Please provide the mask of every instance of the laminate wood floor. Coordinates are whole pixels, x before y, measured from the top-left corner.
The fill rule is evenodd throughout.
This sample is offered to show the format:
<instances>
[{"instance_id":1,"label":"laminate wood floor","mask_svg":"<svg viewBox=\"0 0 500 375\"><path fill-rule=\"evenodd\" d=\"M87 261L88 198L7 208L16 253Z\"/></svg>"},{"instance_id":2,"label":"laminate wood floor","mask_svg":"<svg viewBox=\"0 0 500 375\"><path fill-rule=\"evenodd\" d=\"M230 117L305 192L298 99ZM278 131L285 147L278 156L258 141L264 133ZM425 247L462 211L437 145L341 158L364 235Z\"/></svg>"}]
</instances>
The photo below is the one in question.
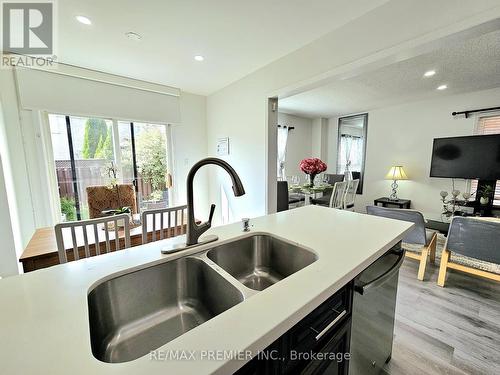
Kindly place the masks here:
<instances>
[{"instance_id":1,"label":"laminate wood floor","mask_svg":"<svg viewBox=\"0 0 500 375\"><path fill-rule=\"evenodd\" d=\"M406 258L401 268L396 310L395 332L392 359L385 367L384 375L439 374L500 374L500 283L449 270L445 288L438 287L436 283L438 272L438 265L428 265L426 272L426 280L422 282L417 280L418 261Z\"/></svg>"}]
</instances>

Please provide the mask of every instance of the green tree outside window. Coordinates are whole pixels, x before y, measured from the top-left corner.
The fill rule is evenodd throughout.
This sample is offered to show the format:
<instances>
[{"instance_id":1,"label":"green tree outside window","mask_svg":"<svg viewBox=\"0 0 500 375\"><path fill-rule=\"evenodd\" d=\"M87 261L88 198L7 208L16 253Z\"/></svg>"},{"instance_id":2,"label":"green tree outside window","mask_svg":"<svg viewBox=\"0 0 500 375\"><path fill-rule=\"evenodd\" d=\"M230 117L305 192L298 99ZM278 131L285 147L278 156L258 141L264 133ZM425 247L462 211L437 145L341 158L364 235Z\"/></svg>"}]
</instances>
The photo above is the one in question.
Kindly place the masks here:
<instances>
[{"instance_id":1,"label":"green tree outside window","mask_svg":"<svg viewBox=\"0 0 500 375\"><path fill-rule=\"evenodd\" d=\"M106 140L109 133L107 123L102 119L88 118L85 124L83 145L82 156L85 159L94 159L97 150L100 142Z\"/></svg>"},{"instance_id":2,"label":"green tree outside window","mask_svg":"<svg viewBox=\"0 0 500 375\"><path fill-rule=\"evenodd\" d=\"M136 140L137 145L136 149L138 166L143 179L152 185L153 191L162 191L165 187L167 164L166 145L165 138L161 131L156 127L151 127L140 133Z\"/></svg>"}]
</instances>

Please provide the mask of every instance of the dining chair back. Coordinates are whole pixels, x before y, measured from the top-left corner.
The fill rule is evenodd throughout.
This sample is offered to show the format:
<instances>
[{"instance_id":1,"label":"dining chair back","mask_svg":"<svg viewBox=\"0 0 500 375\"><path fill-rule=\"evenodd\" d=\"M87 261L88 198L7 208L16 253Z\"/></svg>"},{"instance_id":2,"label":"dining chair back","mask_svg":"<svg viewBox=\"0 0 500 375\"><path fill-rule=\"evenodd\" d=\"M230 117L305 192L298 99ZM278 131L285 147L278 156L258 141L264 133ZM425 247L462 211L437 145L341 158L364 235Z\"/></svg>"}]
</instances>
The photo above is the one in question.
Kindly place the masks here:
<instances>
[{"instance_id":1,"label":"dining chair back","mask_svg":"<svg viewBox=\"0 0 500 375\"><path fill-rule=\"evenodd\" d=\"M72 259L76 260L123 249L130 247L130 217L127 213L118 215L87 220L68 222L58 224L54 226L60 264L68 262L68 254L72 254ZM70 242L71 247L67 248L67 242ZM119 244L123 242L123 247Z\"/></svg>"},{"instance_id":2,"label":"dining chair back","mask_svg":"<svg viewBox=\"0 0 500 375\"><path fill-rule=\"evenodd\" d=\"M328 182L329 184L334 185L336 182L340 182L344 181L344 174L324 174L327 176Z\"/></svg>"},{"instance_id":3,"label":"dining chair back","mask_svg":"<svg viewBox=\"0 0 500 375\"><path fill-rule=\"evenodd\" d=\"M351 180L347 181L347 187L345 192L343 209L347 210L354 210L355 201L358 187L359 183L359 179L354 179L356 180Z\"/></svg>"},{"instance_id":4,"label":"dining chair back","mask_svg":"<svg viewBox=\"0 0 500 375\"><path fill-rule=\"evenodd\" d=\"M144 244L155 241L178 236L186 233L185 217L187 219L187 205L182 205L180 206L147 210L143 211L141 215L142 229L142 243Z\"/></svg>"},{"instance_id":5,"label":"dining chair back","mask_svg":"<svg viewBox=\"0 0 500 375\"><path fill-rule=\"evenodd\" d=\"M455 216L451 222L446 242L445 247L442 253L438 281L438 286L444 286L446 277L446 272L449 267L453 269L493 280L500 281L500 274L481 270L450 261L450 252L482 261L496 264L500 264L500 254L499 250L500 236L500 220L489 218L479 218L463 217Z\"/></svg>"},{"instance_id":6,"label":"dining chair back","mask_svg":"<svg viewBox=\"0 0 500 375\"><path fill-rule=\"evenodd\" d=\"M410 222L415 224L414 228L403 238L403 242L413 244L425 245L427 241L425 225L425 220L422 214L418 211L395 208L388 208L376 206L366 206L367 214L372 215Z\"/></svg>"},{"instance_id":7,"label":"dining chair back","mask_svg":"<svg viewBox=\"0 0 500 375\"><path fill-rule=\"evenodd\" d=\"M290 202L289 201L289 197L288 182L285 180L281 181L277 181L277 212L288 210Z\"/></svg>"},{"instance_id":8,"label":"dining chair back","mask_svg":"<svg viewBox=\"0 0 500 375\"><path fill-rule=\"evenodd\" d=\"M451 222L445 247L449 250L457 253L461 255L491 263L500 264L500 253L499 249L500 239L500 221L488 220L455 216Z\"/></svg>"},{"instance_id":9,"label":"dining chair back","mask_svg":"<svg viewBox=\"0 0 500 375\"><path fill-rule=\"evenodd\" d=\"M315 205L319 205L323 206L330 207L330 203L332 199L333 187L337 182L342 182L344 179L344 174L325 174L327 179L327 183L332 187L327 188L322 192L322 196L318 197L319 198L313 197L311 199L311 203Z\"/></svg>"},{"instance_id":10,"label":"dining chair back","mask_svg":"<svg viewBox=\"0 0 500 375\"><path fill-rule=\"evenodd\" d=\"M430 260L433 264L435 261L435 257L437 241L437 232L425 230L425 220L422 214L419 211L394 208L387 208L375 206L367 206L366 209L368 214L392 219L405 221L414 223L415 225L411 231L406 234L402 241L407 244L414 245L421 245L417 248L417 254L410 251L406 251L406 256L419 261L420 262L417 279L424 280L427 259L430 255Z\"/></svg>"},{"instance_id":11,"label":"dining chair back","mask_svg":"<svg viewBox=\"0 0 500 375\"><path fill-rule=\"evenodd\" d=\"M345 193L347 188L348 182L346 181L340 181L342 182L337 182L335 183L331 194L329 207L333 208L340 209L343 209Z\"/></svg>"},{"instance_id":12,"label":"dining chair back","mask_svg":"<svg viewBox=\"0 0 500 375\"><path fill-rule=\"evenodd\" d=\"M352 171L352 179L355 180L357 179L360 180L360 181L357 188L357 194L362 194L361 189L361 172L357 171Z\"/></svg>"}]
</instances>

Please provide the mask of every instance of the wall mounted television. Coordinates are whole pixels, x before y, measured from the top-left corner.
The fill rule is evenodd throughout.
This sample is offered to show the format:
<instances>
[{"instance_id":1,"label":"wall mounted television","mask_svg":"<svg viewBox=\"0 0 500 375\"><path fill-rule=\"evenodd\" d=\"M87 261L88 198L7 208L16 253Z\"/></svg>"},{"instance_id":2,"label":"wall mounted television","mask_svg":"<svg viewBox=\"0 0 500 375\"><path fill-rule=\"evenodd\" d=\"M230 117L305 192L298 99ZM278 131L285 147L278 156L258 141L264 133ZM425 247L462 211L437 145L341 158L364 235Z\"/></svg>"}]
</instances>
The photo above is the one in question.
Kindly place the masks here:
<instances>
[{"instance_id":1,"label":"wall mounted television","mask_svg":"<svg viewBox=\"0 0 500 375\"><path fill-rule=\"evenodd\" d=\"M500 134L488 135L469 136L445 138L438 138L434 139L432 156L430 173L430 177L455 178L487 180L489 181L500 180Z\"/></svg>"}]
</instances>

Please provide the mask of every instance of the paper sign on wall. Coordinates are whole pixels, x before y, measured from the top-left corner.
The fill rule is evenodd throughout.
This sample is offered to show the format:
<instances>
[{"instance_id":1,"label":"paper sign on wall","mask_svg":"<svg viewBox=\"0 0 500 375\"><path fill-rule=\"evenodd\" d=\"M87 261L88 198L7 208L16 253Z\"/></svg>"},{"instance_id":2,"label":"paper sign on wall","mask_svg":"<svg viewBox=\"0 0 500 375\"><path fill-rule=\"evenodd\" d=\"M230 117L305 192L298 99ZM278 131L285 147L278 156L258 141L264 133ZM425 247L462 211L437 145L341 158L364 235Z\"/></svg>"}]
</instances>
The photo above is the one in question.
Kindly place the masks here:
<instances>
[{"instance_id":1,"label":"paper sign on wall","mask_svg":"<svg viewBox=\"0 0 500 375\"><path fill-rule=\"evenodd\" d=\"M229 138L225 137L227 138L220 138L217 140L217 144L216 155L218 156L222 156L229 155Z\"/></svg>"}]
</instances>

